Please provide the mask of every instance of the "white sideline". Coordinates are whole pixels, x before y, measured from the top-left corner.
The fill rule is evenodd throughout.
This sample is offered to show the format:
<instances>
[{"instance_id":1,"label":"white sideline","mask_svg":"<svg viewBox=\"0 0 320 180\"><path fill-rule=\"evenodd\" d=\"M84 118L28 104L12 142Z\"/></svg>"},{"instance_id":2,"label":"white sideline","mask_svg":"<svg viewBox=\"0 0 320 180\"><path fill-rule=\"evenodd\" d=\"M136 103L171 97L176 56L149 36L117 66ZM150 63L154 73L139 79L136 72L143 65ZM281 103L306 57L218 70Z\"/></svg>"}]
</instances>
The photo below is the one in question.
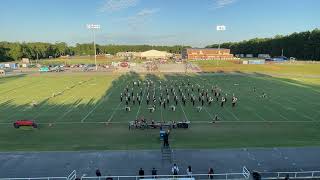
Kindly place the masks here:
<instances>
[{"instance_id":1,"label":"white sideline","mask_svg":"<svg viewBox=\"0 0 320 180\"><path fill-rule=\"evenodd\" d=\"M233 121L224 120L222 120L217 123L238 123L242 124L248 123L246 124L253 123L262 123L260 124L267 123L285 123L289 124L296 123L312 123L316 124L320 123L320 121L237 121L231 120ZM103 121L99 121L81 122L69 122L65 121L67 122L53 122L37 123L40 124L48 125L51 124L103 124L107 122ZM192 124L210 124L213 122L211 121L193 121ZM109 123L116 124L127 124L127 122L111 122ZM0 125L8 125L13 124L10 122L2 122Z\"/></svg>"}]
</instances>

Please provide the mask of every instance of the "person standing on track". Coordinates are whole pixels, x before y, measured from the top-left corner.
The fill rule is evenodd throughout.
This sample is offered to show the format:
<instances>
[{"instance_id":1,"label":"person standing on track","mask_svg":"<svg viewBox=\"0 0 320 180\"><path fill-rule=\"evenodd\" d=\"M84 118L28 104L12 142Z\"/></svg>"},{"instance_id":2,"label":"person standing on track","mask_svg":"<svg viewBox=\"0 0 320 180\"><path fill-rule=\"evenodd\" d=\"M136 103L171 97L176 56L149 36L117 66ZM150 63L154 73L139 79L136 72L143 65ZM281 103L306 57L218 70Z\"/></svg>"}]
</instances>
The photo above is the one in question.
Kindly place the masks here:
<instances>
[{"instance_id":1,"label":"person standing on track","mask_svg":"<svg viewBox=\"0 0 320 180\"><path fill-rule=\"evenodd\" d=\"M171 170L173 174L174 175L178 175L179 173L179 169L177 165L175 163Z\"/></svg>"},{"instance_id":2,"label":"person standing on track","mask_svg":"<svg viewBox=\"0 0 320 180\"><path fill-rule=\"evenodd\" d=\"M144 171L141 167L138 173L140 177L140 179L143 179L144 177Z\"/></svg>"}]
</instances>

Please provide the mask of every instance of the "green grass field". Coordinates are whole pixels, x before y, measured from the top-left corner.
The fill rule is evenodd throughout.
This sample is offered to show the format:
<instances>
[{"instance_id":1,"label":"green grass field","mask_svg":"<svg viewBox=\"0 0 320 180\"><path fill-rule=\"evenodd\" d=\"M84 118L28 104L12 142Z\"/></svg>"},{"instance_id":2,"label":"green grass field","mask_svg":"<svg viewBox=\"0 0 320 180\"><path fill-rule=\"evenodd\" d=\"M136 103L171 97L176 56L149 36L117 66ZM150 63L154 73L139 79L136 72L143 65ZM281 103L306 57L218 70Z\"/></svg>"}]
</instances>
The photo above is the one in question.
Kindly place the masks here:
<instances>
[{"instance_id":1,"label":"green grass field","mask_svg":"<svg viewBox=\"0 0 320 180\"><path fill-rule=\"evenodd\" d=\"M189 61L196 64L204 71L207 72L217 72L221 71L228 72L235 72L239 71L240 72L251 73L255 72L267 74L274 74L297 75L320 75L320 63L314 64L309 64L301 62L299 65L299 63L295 64L283 63L285 64L276 63L260 65L248 64L246 65L239 63L242 62L237 60L231 61L210 60L206 61Z\"/></svg>"},{"instance_id":2,"label":"green grass field","mask_svg":"<svg viewBox=\"0 0 320 180\"><path fill-rule=\"evenodd\" d=\"M142 116L156 121L187 120L191 121L191 127L187 129L173 129L170 137L171 145L175 148L209 148L242 147L271 147L294 146L315 146L320 145L320 80L315 78L303 78L291 79L271 77L267 75L229 74L192 74L188 75L174 74L152 74L142 75L131 73L120 75L116 74L92 73L50 73L46 74L34 74L0 78L0 151L63 150L96 150L119 149L155 149L160 148L159 131L154 129L138 130L128 130L128 122ZM215 100L212 106L205 106L200 113L189 103L185 106L178 104L176 112L158 107L154 113L150 113L147 107L145 99L146 93L143 94L141 106L137 105L131 105L131 112L126 112L124 102L120 102L120 94L127 85L131 86L132 82L139 79L143 81L147 79L155 82L155 93L160 94L159 84L171 84L175 81L179 84L189 81L193 84L198 84L205 89L211 90L211 86L216 85L222 89L223 94L227 93L229 98L227 103L222 109ZM40 128L34 130L14 129L12 123L19 119L32 119L40 123ZM233 93L239 98L236 109L231 107L231 97ZM210 123L216 113L223 120L214 124ZM267 93L267 98L261 98L262 91ZM30 106L32 102L38 103L37 107ZM146 92L146 85L142 85L143 91ZM252 88L256 86L256 93ZM135 94L139 91L135 90Z\"/></svg>"}]
</instances>

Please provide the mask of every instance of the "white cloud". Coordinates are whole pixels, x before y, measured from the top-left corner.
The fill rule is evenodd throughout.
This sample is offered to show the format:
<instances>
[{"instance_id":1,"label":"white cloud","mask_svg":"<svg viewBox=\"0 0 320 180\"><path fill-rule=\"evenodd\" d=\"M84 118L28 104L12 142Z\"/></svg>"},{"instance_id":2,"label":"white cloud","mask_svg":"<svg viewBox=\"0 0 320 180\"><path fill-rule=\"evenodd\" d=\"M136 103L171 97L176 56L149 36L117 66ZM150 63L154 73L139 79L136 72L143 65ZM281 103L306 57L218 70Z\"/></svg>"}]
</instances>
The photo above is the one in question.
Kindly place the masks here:
<instances>
[{"instance_id":1,"label":"white cloud","mask_svg":"<svg viewBox=\"0 0 320 180\"><path fill-rule=\"evenodd\" d=\"M213 9L218 9L223 8L236 2L238 0L214 0L213 5Z\"/></svg>"},{"instance_id":2,"label":"white cloud","mask_svg":"<svg viewBox=\"0 0 320 180\"><path fill-rule=\"evenodd\" d=\"M131 16L123 18L121 18L117 19L117 22L122 21L129 25L132 29L137 29L142 26L148 24L146 23L150 22L152 16L160 11L160 9L156 8L152 8L154 9L145 9L141 10L135 14Z\"/></svg>"},{"instance_id":3,"label":"white cloud","mask_svg":"<svg viewBox=\"0 0 320 180\"><path fill-rule=\"evenodd\" d=\"M97 36L97 40L98 39L102 40L102 43L107 44L139 44L160 45L174 45L181 44L181 38L182 40L185 34L184 33L172 34L163 34L143 32L134 32L136 33L129 32L131 33L123 32L119 32L117 33L113 33Z\"/></svg>"},{"instance_id":4,"label":"white cloud","mask_svg":"<svg viewBox=\"0 0 320 180\"><path fill-rule=\"evenodd\" d=\"M127 9L127 8L136 6L138 4L139 0L105 0L104 4L102 6L99 10L102 12L111 12L118 11L123 9Z\"/></svg>"},{"instance_id":5,"label":"white cloud","mask_svg":"<svg viewBox=\"0 0 320 180\"><path fill-rule=\"evenodd\" d=\"M144 9L138 12L137 15L138 16L148 16L156 13L160 10L156 8L152 9Z\"/></svg>"}]
</instances>

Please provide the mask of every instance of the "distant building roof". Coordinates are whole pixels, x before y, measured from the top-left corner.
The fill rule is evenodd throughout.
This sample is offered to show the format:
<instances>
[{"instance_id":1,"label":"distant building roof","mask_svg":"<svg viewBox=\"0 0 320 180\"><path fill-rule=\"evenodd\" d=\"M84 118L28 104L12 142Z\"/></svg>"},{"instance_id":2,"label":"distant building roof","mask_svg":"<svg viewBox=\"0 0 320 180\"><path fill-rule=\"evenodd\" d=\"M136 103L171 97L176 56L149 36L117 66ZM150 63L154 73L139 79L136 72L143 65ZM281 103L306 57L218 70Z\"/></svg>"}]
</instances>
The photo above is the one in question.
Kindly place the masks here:
<instances>
[{"instance_id":1,"label":"distant building roof","mask_svg":"<svg viewBox=\"0 0 320 180\"><path fill-rule=\"evenodd\" d=\"M164 51L152 50L148 50L150 51L146 51L141 53L141 57L163 57L170 56L171 54Z\"/></svg>"},{"instance_id":2,"label":"distant building roof","mask_svg":"<svg viewBox=\"0 0 320 180\"><path fill-rule=\"evenodd\" d=\"M201 50L218 50L219 48L186 48L188 51L188 49ZM220 51L222 49L227 49L225 48L220 48Z\"/></svg>"}]
</instances>

